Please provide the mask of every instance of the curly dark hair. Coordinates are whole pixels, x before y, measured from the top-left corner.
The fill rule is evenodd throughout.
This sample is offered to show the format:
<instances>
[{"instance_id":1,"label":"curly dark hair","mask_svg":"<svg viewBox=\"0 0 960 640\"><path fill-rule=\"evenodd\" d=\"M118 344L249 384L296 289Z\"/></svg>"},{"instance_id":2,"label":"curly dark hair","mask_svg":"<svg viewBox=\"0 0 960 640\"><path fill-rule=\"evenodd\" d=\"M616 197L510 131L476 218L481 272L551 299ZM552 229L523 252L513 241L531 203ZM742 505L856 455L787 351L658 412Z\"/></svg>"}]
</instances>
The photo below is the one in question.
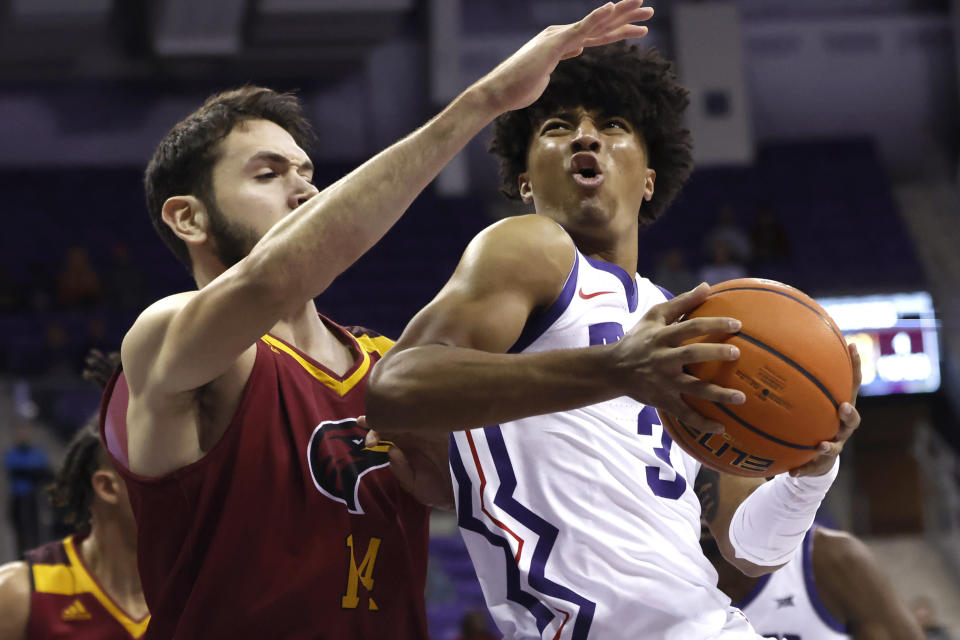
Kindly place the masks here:
<instances>
[{"instance_id":1,"label":"curly dark hair","mask_svg":"<svg viewBox=\"0 0 960 640\"><path fill-rule=\"evenodd\" d=\"M308 150L314 139L313 130L304 116L301 101L293 93L279 93L267 88L256 86L245 86L241 88L213 95L197 110L173 126L159 143L145 171L144 182L147 207L154 228L179 260L191 271L192 267L186 245L164 222L161 215L164 202L172 196L192 194L209 206L213 204L212 169L218 159L219 143L239 124L248 120L261 119L274 122L289 132L299 146Z\"/></svg>"},{"instance_id":2,"label":"curly dark hair","mask_svg":"<svg viewBox=\"0 0 960 640\"><path fill-rule=\"evenodd\" d=\"M656 171L656 187L652 199L643 205L639 213L641 224L648 224L657 219L675 198L693 170L691 134L681 121L689 100L689 91L680 85L672 64L653 48L641 50L636 46L620 43L588 49L580 56L560 62L551 76L549 84L540 98L527 108L502 114L494 123L494 136L488 150L499 158L502 179L501 192L511 199L519 199L518 176L526 170L528 152L535 132L542 121L562 110L579 106L627 118L641 133L646 144L650 167Z\"/></svg>"},{"instance_id":3,"label":"curly dark hair","mask_svg":"<svg viewBox=\"0 0 960 640\"><path fill-rule=\"evenodd\" d=\"M94 496L94 491L91 480L94 473L101 468L108 468L109 464L107 455L101 444L97 420L97 415L89 419L78 431L70 442L63 462L56 474L52 484L48 489L48 496L52 505L63 510L63 520L66 524L71 525L79 535L89 535L91 524L91 506Z\"/></svg>"}]
</instances>

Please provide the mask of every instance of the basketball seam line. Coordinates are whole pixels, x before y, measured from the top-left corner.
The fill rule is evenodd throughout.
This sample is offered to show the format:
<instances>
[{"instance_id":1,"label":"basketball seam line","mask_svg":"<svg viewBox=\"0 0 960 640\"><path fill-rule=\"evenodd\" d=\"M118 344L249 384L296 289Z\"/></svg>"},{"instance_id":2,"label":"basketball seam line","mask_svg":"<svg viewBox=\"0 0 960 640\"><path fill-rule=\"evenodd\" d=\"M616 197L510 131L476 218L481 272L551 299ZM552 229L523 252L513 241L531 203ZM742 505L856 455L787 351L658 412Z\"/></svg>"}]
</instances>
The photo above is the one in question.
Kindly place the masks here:
<instances>
[{"instance_id":1,"label":"basketball seam line","mask_svg":"<svg viewBox=\"0 0 960 640\"><path fill-rule=\"evenodd\" d=\"M839 339L846 350L846 342L841 333L838 332L828 318L824 317L822 313L799 298L784 292L762 287L734 287L710 293L708 297L729 291L745 290L752 291L762 291L779 295L786 297L809 309L825 322L833 334Z\"/></svg>"},{"instance_id":2,"label":"basketball seam line","mask_svg":"<svg viewBox=\"0 0 960 640\"><path fill-rule=\"evenodd\" d=\"M789 357L757 339L743 332L739 332L732 335L735 337L740 337L753 344L767 351L776 356L797 370L813 383L827 398L831 403L835 409L839 409L839 404L826 387L814 376L803 367Z\"/></svg>"},{"instance_id":3,"label":"basketball seam line","mask_svg":"<svg viewBox=\"0 0 960 640\"><path fill-rule=\"evenodd\" d=\"M713 404L724 413L751 431L759 435L780 445L796 449L807 450L816 450L818 445L808 446L790 442L769 434L756 427L747 422L720 403L714 402Z\"/></svg>"}]
</instances>

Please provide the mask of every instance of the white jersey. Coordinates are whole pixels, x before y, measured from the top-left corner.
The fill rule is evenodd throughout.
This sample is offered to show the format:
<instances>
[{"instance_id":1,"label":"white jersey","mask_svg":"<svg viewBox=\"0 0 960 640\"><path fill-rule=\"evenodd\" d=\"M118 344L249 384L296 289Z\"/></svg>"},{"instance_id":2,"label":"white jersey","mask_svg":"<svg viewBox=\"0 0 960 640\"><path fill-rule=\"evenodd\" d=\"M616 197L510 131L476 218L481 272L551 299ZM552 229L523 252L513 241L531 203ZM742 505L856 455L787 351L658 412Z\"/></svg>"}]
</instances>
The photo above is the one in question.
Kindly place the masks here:
<instances>
[{"instance_id":1,"label":"white jersey","mask_svg":"<svg viewBox=\"0 0 960 640\"><path fill-rule=\"evenodd\" d=\"M832 616L823 604L816 589L812 564L814 529L811 529L788 563L776 571L761 578L742 602L737 603L756 628L766 636L783 640L849 640L850 636L845 633L846 628Z\"/></svg>"},{"instance_id":2,"label":"white jersey","mask_svg":"<svg viewBox=\"0 0 960 640\"><path fill-rule=\"evenodd\" d=\"M450 458L457 498L458 521L491 613L506 639L755 640L759 638L743 616L716 587L717 575L699 547L701 507L692 487L701 464L675 446L664 430L655 410L625 396L580 409L539 416L453 434ZM588 258L577 251L576 262L556 303L530 319L512 352L535 352L609 343L619 340L651 306L667 299L661 289L637 275L636 281L618 266Z\"/></svg>"}]
</instances>

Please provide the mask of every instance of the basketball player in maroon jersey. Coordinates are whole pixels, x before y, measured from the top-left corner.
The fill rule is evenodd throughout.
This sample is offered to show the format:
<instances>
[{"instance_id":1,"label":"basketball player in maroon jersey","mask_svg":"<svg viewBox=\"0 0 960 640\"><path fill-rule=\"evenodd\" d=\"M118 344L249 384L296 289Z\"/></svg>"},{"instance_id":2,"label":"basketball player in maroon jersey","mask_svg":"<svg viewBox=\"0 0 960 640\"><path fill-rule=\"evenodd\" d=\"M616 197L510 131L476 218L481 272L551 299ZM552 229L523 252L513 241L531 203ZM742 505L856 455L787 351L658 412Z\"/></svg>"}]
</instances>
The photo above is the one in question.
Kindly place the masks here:
<instances>
[{"instance_id":1,"label":"basketball player in maroon jersey","mask_svg":"<svg viewBox=\"0 0 960 640\"><path fill-rule=\"evenodd\" d=\"M627 0L598 9L576 24L548 28L466 91L427 124L319 194L311 181L312 165L304 150L309 136L296 99L253 86L216 96L173 128L161 142L145 172L148 205L156 230L194 275L199 289L160 300L141 314L122 342L123 372L107 388L100 421L107 447L126 481L138 527L139 569L152 619L147 638L426 638L424 591L428 502L449 496L444 445L437 448L442 482L418 484L441 491L406 493L388 468L387 446L366 448L356 417L363 413L366 377L391 342L368 331L351 332L318 314L312 299L388 230L422 189L465 144L499 113L535 101L559 60L587 47L646 34L646 28L632 24L653 14L637 0Z\"/></svg>"},{"instance_id":2,"label":"basketball player in maroon jersey","mask_svg":"<svg viewBox=\"0 0 960 640\"><path fill-rule=\"evenodd\" d=\"M7 640L52 640L58 638L78 640L121 640L143 637L149 622L149 616L137 572L135 523L124 483L112 467L100 441L94 418L78 432L67 449L64 462L56 475L51 494L55 505L64 509L65 520L75 528L75 534L27 552L26 560L0 566L0 638ZM111 357L92 351L83 377L104 385L112 369Z\"/></svg>"}]
</instances>

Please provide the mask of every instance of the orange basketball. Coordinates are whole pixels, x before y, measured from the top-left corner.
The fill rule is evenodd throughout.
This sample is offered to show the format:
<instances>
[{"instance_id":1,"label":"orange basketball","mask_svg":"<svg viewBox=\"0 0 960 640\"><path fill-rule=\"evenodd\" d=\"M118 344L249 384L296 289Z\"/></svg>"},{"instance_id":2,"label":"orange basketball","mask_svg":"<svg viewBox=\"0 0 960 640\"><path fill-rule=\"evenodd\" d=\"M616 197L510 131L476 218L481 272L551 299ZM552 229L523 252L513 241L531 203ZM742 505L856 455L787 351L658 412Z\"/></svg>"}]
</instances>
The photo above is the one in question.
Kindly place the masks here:
<instances>
[{"instance_id":1,"label":"orange basketball","mask_svg":"<svg viewBox=\"0 0 960 640\"><path fill-rule=\"evenodd\" d=\"M663 426L683 449L712 469L743 476L770 476L801 466L815 457L818 443L834 438L841 424L836 414L840 403L851 400L853 381L852 363L842 333L821 306L799 290L772 280L743 278L714 285L706 301L686 317L732 317L742 321L742 330L723 341L741 349L738 361L698 363L687 366L691 374L724 387L738 389L747 395L743 405L725 405L684 396L687 402L705 416L724 425L725 434L705 433L661 412Z\"/></svg>"}]
</instances>

